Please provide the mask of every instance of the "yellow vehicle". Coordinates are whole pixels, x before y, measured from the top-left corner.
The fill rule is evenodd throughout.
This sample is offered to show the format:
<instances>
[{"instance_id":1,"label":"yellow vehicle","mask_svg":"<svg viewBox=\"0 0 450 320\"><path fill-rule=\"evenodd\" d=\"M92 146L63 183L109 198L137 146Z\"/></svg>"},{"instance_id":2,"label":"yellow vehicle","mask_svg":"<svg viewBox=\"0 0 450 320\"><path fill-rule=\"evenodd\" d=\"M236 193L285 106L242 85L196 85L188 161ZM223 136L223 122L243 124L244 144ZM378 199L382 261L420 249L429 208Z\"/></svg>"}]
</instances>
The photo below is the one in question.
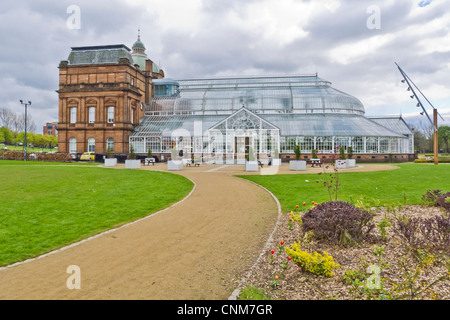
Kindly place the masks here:
<instances>
[{"instance_id":1,"label":"yellow vehicle","mask_svg":"<svg viewBox=\"0 0 450 320\"><path fill-rule=\"evenodd\" d=\"M92 161L95 160L95 153L93 152L85 152L81 155L80 160Z\"/></svg>"}]
</instances>

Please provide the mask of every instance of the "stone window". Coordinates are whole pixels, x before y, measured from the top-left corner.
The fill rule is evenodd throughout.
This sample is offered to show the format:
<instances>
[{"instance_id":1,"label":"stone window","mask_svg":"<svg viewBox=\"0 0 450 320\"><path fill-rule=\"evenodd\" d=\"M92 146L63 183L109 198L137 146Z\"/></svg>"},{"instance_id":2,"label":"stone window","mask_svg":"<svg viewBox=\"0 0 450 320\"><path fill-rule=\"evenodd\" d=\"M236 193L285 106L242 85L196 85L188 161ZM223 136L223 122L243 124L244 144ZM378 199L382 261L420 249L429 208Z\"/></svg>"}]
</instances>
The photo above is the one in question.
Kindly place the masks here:
<instances>
[{"instance_id":1,"label":"stone window","mask_svg":"<svg viewBox=\"0 0 450 320\"><path fill-rule=\"evenodd\" d=\"M95 152L95 139L93 138L89 138L88 141L88 152Z\"/></svg>"},{"instance_id":2,"label":"stone window","mask_svg":"<svg viewBox=\"0 0 450 320\"><path fill-rule=\"evenodd\" d=\"M95 107L89 107L89 123L94 123L95 121Z\"/></svg>"},{"instance_id":3,"label":"stone window","mask_svg":"<svg viewBox=\"0 0 450 320\"><path fill-rule=\"evenodd\" d=\"M107 144L107 152L114 152L114 139L112 138L108 138L106 142Z\"/></svg>"},{"instance_id":4,"label":"stone window","mask_svg":"<svg viewBox=\"0 0 450 320\"><path fill-rule=\"evenodd\" d=\"M75 138L70 138L69 141L69 153L76 153L77 151L77 142Z\"/></svg>"},{"instance_id":5,"label":"stone window","mask_svg":"<svg viewBox=\"0 0 450 320\"><path fill-rule=\"evenodd\" d=\"M72 107L71 109L70 107L70 123L75 124L76 122L77 113L77 109L76 107Z\"/></svg>"},{"instance_id":6,"label":"stone window","mask_svg":"<svg viewBox=\"0 0 450 320\"><path fill-rule=\"evenodd\" d=\"M114 123L114 109L116 109L112 106L111 106L107 108L107 122L110 123Z\"/></svg>"}]
</instances>

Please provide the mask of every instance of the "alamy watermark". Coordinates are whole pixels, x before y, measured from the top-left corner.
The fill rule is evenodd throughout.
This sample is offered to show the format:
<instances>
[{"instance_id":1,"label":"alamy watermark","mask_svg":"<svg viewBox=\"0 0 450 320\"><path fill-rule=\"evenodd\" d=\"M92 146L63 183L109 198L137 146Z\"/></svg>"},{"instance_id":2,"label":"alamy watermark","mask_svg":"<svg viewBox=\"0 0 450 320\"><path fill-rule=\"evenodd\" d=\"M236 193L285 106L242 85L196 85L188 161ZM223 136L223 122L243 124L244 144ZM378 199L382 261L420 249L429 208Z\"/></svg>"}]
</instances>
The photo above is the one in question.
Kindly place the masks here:
<instances>
[{"instance_id":1,"label":"alamy watermark","mask_svg":"<svg viewBox=\"0 0 450 320\"><path fill-rule=\"evenodd\" d=\"M79 30L81 27L81 10L79 6L75 5L71 5L67 7L66 13L70 15L67 19L66 21L66 25L69 30Z\"/></svg>"},{"instance_id":2,"label":"alamy watermark","mask_svg":"<svg viewBox=\"0 0 450 320\"><path fill-rule=\"evenodd\" d=\"M366 282L367 288L372 289L381 289L381 283L380 279L381 269L379 266L374 265L370 265L367 269L367 273L371 274L371 276L367 278Z\"/></svg>"},{"instance_id":3,"label":"alamy watermark","mask_svg":"<svg viewBox=\"0 0 450 320\"><path fill-rule=\"evenodd\" d=\"M368 18L366 22L366 25L369 30L377 30L381 29L381 9L380 7L376 5L372 5L367 8L367 12L370 16Z\"/></svg>"},{"instance_id":4,"label":"alamy watermark","mask_svg":"<svg viewBox=\"0 0 450 320\"><path fill-rule=\"evenodd\" d=\"M66 284L68 289L72 290L75 289L81 289L81 270L79 266L75 265L69 265L66 272L71 275L67 278Z\"/></svg>"}]
</instances>

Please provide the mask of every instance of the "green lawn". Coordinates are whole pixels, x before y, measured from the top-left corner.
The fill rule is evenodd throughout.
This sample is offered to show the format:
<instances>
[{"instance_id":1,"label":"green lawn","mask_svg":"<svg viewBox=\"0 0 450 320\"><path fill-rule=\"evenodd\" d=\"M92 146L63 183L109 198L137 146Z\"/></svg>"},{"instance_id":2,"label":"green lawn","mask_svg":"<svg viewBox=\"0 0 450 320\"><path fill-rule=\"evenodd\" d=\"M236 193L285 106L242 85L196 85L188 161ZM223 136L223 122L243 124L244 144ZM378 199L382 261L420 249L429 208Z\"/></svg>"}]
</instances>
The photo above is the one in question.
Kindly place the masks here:
<instances>
[{"instance_id":1,"label":"green lawn","mask_svg":"<svg viewBox=\"0 0 450 320\"><path fill-rule=\"evenodd\" d=\"M98 233L151 214L169 206L186 196L193 189L193 184L187 179L178 175L168 173L136 170L120 170L91 167L57 166L29 164L17 161L0 161L0 266L6 265L39 255Z\"/></svg>"},{"instance_id":2,"label":"green lawn","mask_svg":"<svg viewBox=\"0 0 450 320\"><path fill-rule=\"evenodd\" d=\"M450 164L437 165L408 163L406 164L398 164L399 170L371 172L353 172L339 173L339 180L340 184L338 200L354 202L361 200L368 204L376 206L411 204L420 204L422 196L428 190L440 189L446 192L450 191ZM279 200L284 212L295 210L295 206L305 202L309 205L314 201L320 203L330 200L326 187L316 181L322 182L323 177L316 174L294 174L268 176L254 175L241 176L242 178L250 180L270 190Z\"/></svg>"}]
</instances>

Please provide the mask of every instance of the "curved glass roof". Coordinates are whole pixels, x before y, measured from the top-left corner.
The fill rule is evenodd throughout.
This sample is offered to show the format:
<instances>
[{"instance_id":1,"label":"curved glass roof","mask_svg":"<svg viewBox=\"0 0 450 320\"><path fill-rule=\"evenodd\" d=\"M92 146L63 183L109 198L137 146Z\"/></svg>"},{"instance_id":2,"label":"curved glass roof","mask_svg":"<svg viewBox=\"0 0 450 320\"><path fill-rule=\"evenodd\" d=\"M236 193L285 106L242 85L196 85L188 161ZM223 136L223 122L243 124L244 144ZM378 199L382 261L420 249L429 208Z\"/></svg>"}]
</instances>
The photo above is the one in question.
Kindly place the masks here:
<instances>
[{"instance_id":1,"label":"curved glass roof","mask_svg":"<svg viewBox=\"0 0 450 320\"><path fill-rule=\"evenodd\" d=\"M293 115L281 114L277 115L276 114L258 116L263 121L274 127L265 127L265 129L279 129L282 136L356 136L389 137L403 138L406 136L380 125L361 115L315 114L302 115L298 114ZM226 119L221 115L171 115L163 116L159 115L157 116L145 116L140 124L131 136L136 137L154 136L157 137L171 137L176 132L181 133L177 135L196 136L200 136L210 130L216 128Z\"/></svg>"},{"instance_id":2,"label":"curved glass roof","mask_svg":"<svg viewBox=\"0 0 450 320\"><path fill-rule=\"evenodd\" d=\"M192 112L192 114L229 114L238 110L243 106L256 113L342 113L363 115L365 112L363 104L356 98L331 87L331 83L315 75L309 76L262 77L248 78L198 79L176 80L180 86L179 96L171 101L165 101L166 97L155 97L149 110L162 110L177 113ZM158 86L158 80L154 80L153 85Z\"/></svg>"}]
</instances>

